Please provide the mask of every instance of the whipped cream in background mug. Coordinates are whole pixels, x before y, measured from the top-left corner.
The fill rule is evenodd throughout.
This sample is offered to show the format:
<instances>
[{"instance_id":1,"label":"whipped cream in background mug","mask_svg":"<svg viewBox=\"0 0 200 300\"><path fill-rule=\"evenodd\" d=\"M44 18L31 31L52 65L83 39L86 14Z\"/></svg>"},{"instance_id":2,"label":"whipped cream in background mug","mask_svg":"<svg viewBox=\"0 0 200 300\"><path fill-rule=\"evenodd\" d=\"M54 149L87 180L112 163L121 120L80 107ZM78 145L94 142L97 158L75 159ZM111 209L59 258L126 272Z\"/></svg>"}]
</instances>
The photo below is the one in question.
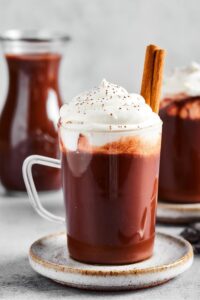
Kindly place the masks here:
<instances>
[{"instance_id":1,"label":"whipped cream in background mug","mask_svg":"<svg viewBox=\"0 0 200 300\"><path fill-rule=\"evenodd\" d=\"M184 94L190 96L196 96L200 95L200 64L196 63L197 62L193 62L188 65L188 66L177 68L175 68L171 74L165 76L163 84L163 91L162 91L164 96L176 95L177 94Z\"/></svg>"}]
</instances>

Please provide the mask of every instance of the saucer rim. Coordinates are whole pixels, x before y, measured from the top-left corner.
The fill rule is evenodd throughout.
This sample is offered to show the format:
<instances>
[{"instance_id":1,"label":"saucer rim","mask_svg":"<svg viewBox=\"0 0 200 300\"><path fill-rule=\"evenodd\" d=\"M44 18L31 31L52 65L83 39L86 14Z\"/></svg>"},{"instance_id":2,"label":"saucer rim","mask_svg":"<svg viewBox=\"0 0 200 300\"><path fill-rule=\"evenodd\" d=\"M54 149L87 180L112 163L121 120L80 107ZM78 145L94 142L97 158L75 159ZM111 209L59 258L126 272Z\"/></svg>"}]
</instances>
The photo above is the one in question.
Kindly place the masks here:
<instances>
[{"instance_id":1,"label":"saucer rim","mask_svg":"<svg viewBox=\"0 0 200 300\"><path fill-rule=\"evenodd\" d=\"M42 258L35 254L33 250L35 246L41 243L45 240L67 234L63 231L47 235L35 241L31 246L29 250L29 260L31 260L35 263L41 265L41 266L49 269L53 269L60 272L77 274L93 276L119 276L132 275L137 276L145 274L149 274L166 271L187 264L191 260L193 260L193 249L190 243L181 237L171 235L166 233L160 232L156 232L156 236L159 236L167 238L174 242L181 244L186 249L184 255L171 263L158 266L149 267L145 268L137 268L129 270L101 270L81 269L76 267L70 267L62 264L58 264L54 263ZM98 265L94 264L94 265L103 267L104 266L110 266L111 268L117 266L122 266L124 265ZM135 265L139 263L134 263L132 264L126 264L125 266ZM84 265L88 265L85 262Z\"/></svg>"},{"instance_id":2,"label":"saucer rim","mask_svg":"<svg viewBox=\"0 0 200 300\"><path fill-rule=\"evenodd\" d=\"M194 222L199 222L200 220L200 203L173 203L167 202L160 200L158 200L156 219L156 220L161 223L172 224L186 224Z\"/></svg>"},{"instance_id":3,"label":"saucer rim","mask_svg":"<svg viewBox=\"0 0 200 300\"><path fill-rule=\"evenodd\" d=\"M158 208L163 209L168 209L173 211L186 212L199 212L200 210L200 203L172 203L160 200L158 200Z\"/></svg>"}]
</instances>

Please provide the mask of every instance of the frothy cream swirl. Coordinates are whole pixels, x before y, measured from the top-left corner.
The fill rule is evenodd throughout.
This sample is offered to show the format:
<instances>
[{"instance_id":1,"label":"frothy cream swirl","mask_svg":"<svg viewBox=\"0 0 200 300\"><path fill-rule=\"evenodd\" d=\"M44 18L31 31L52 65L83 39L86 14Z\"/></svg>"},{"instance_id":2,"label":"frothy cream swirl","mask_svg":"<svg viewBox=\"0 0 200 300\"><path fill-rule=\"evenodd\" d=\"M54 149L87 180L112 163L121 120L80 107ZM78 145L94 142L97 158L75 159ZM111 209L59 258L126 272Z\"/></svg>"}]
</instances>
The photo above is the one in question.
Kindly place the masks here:
<instances>
[{"instance_id":1,"label":"frothy cream swirl","mask_svg":"<svg viewBox=\"0 0 200 300\"><path fill-rule=\"evenodd\" d=\"M181 68L175 68L173 72L169 75L164 77L163 91L163 95L166 96L182 94L185 94L189 96L196 96L200 95L200 65L194 62L189 65Z\"/></svg>"},{"instance_id":2,"label":"frothy cream swirl","mask_svg":"<svg viewBox=\"0 0 200 300\"><path fill-rule=\"evenodd\" d=\"M108 82L104 79L99 86L89 91L84 92L73 98L71 102L67 104L64 104L60 110L60 121L62 126L75 129L96 130L115 131L128 129L143 128L155 125L156 124L161 122L159 116L152 111L149 105L146 104L144 98L138 94L130 94L123 88L117 85Z\"/></svg>"}]
</instances>

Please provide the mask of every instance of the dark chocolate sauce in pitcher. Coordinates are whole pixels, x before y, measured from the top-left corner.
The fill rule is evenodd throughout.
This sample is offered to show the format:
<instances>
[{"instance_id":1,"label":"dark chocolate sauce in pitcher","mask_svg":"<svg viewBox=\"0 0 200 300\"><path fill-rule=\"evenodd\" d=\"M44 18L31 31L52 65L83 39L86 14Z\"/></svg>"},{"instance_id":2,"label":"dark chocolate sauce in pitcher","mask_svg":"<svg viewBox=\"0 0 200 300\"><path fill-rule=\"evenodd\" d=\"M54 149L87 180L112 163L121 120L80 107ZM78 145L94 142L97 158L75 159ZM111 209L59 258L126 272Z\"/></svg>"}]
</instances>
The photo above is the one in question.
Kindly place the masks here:
<instances>
[{"instance_id":1,"label":"dark chocolate sauce in pitcher","mask_svg":"<svg viewBox=\"0 0 200 300\"><path fill-rule=\"evenodd\" d=\"M59 115L59 109L61 102L58 86L58 70L61 57L59 54L43 53L39 54L6 54L6 60L8 65L9 77L9 85L7 98L2 112L0 118L0 180L3 186L9 190L26 190L22 176L22 165L25 158L30 155L34 154L38 154L54 158L59 158L59 152L57 130L57 122ZM48 167L38 166L33 166L33 176L37 190L48 190L57 189L61 186L60 170Z\"/></svg>"}]
</instances>

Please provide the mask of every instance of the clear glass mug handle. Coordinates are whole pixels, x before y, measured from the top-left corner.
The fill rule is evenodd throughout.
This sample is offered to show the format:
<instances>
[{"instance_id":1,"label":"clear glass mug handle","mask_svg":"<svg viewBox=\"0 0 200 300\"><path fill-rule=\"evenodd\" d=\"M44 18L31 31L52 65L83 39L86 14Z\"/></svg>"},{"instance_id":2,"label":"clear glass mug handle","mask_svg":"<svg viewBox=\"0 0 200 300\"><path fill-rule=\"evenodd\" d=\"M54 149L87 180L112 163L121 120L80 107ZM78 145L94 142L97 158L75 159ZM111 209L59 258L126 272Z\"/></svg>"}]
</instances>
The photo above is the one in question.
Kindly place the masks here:
<instances>
[{"instance_id":1,"label":"clear glass mug handle","mask_svg":"<svg viewBox=\"0 0 200 300\"><path fill-rule=\"evenodd\" d=\"M36 164L46 166L57 168L61 168L61 162L60 160L47 157L38 155L31 155L25 159L22 170L23 172L23 176L30 202L33 207L37 212L39 215L48 220L51 221L58 223L65 223L65 218L58 216L55 215L50 212L43 207L39 198L38 195L33 179L32 172L32 166Z\"/></svg>"}]
</instances>

